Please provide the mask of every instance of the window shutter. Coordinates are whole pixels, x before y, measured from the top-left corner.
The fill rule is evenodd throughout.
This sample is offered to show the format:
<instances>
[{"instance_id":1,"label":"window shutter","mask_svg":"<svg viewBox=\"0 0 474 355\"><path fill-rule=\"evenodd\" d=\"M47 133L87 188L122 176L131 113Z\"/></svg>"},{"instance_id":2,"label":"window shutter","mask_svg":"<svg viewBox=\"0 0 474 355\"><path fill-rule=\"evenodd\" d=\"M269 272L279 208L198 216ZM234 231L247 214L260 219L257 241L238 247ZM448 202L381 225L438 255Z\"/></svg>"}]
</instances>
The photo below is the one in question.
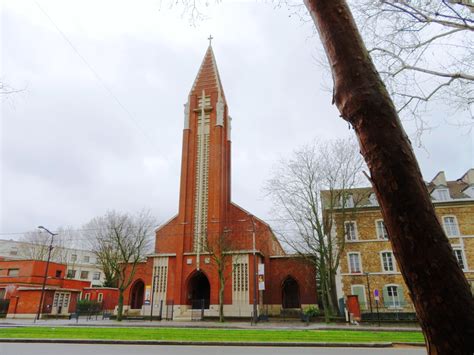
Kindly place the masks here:
<instances>
[{"instance_id":1,"label":"window shutter","mask_svg":"<svg viewBox=\"0 0 474 355\"><path fill-rule=\"evenodd\" d=\"M398 295L400 303L400 306L403 307L405 306L405 303L403 290L402 286L398 286L397 291L398 291Z\"/></svg>"},{"instance_id":2,"label":"window shutter","mask_svg":"<svg viewBox=\"0 0 474 355\"><path fill-rule=\"evenodd\" d=\"M353 294L356 295L357 295L360 307L365 309L366 308L364 290L363 286L353 286Z\"/></svg>"},{"instance_id":3,"label":"window shutter","mask_svg":"<svg viewBox=\"0 0 474 355\"><path fill-rule=\"evenodd\" d=\"M390 301L389 299L387 286L384 286L383 289L383 299L384 305L385 307L389 307L390 305Z\"/></svg>"}]
</instances>

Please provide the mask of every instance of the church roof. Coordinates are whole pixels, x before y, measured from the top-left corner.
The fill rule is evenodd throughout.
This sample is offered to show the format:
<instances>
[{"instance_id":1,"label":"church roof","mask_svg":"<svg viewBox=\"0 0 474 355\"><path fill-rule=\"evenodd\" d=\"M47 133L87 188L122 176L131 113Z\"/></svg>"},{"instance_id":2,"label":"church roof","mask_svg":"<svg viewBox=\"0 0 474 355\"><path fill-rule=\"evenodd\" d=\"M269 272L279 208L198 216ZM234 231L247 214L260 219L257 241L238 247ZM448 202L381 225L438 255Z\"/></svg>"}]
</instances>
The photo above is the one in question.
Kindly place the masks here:
<instances>
[{"instance_id":1,"label":"church roof","mask_svg":"<svg viewBox=\"0 0 474 355\"><path fill-rule=\"evenodd\" d=\"M203 89L207 92L217 91L222 97L225 101L225 97L217 66L213 50L211 45L209 45L191 90L190 95L196 95L200 96Z\"/></svg>"}]
</instances>

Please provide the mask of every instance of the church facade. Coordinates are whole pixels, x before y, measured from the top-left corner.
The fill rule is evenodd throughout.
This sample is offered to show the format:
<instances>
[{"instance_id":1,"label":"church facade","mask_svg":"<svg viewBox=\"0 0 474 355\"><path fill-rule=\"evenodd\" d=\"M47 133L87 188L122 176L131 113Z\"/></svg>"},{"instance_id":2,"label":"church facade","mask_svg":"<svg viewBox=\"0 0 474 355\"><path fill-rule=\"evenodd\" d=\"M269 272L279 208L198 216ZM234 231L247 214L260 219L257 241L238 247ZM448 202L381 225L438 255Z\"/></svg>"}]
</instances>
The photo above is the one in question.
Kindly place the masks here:
<instances>
[{"instance_id":1,"label":"church facade","mask_svg":"<svg viewBox=\"0 0 474 355\"><path fill-rule=\"evenodd\" d=\"M141 315L158 315L159 309L165 306L168 317L176 319L190 317L193 309L204 309L204 316L217 316L219 311L219 298L223 299L225 317L251 317L256 302L258 314L278 314L285 309L300 309L317 304L316 275L314 268L301 258L286 254L269 225L231 201L231 118L211 45L209 45L204 58L185 105L179 204L179 209L176 215L156 230L155 252L139 265L129 289L125 293L125 301L129 312L139 311Z\"/></svg>"}]
</instances>

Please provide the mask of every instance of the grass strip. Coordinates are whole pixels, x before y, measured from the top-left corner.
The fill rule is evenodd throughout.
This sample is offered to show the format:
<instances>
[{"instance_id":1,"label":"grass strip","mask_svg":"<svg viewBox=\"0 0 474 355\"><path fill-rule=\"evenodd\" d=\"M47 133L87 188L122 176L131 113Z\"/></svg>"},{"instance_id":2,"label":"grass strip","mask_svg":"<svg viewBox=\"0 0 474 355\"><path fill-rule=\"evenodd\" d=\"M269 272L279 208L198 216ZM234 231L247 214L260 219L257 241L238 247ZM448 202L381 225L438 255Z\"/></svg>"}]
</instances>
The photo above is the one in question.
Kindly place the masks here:
<instances>
[{"instance_id":1,"label":"grass strip","mask_svg":"<svg viewBox=\"0 0 474 355\"><path fill-rule=\"evenodd\" d=\"M425 342L421 332L367 331L321 330L272 330L262 329L242 330L230 329L176 328L133 328L113 327L109 328L97 327L20 327L16 328L0 328L0 338L16 338L67 339L96 339L119 340L154 340L187 341L238 342L321 342L348 343L383 342Z\"/></svg>"}]
</instances>

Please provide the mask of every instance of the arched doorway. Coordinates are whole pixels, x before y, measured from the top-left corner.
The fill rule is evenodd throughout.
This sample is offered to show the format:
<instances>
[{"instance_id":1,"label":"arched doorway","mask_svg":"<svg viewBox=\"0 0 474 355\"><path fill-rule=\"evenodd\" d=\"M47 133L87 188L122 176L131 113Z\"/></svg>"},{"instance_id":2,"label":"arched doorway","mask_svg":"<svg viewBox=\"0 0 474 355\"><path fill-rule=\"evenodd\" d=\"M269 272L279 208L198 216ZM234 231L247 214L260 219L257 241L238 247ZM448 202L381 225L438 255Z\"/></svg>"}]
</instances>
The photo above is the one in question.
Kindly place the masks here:
<instances>
[{"instance_id":1,"label":"arched doorway","mask_svg":"<svg viewBox=\"0 0 474 355\"><path fill-rule=\"evenodd\" d=\"M210 284L208 279L206 275L201 271L197 271L189 278L188 285L188 302L192 307L194 309L201 309L203 305L205 309L209 309L210 299Z\"/></svg>"},{"instance_id":2,"label":"arched doorway","mask_svg":"<svg viewBox=\"0 0 474 355\"><path fill-rule=\"evenodd\" d=\"M293 308L300 308L299 286L296 280L293 277L289 276L282 282L282 306L284 309Z\"/></svg>"},{"instance_id":3,"label":"arched doorway","mask_svg":"<svg viewBox=\"0 0 474 355\"><path fill-rule=\"evenodd\" d=\"M130 292L130 308L133 309L141 309L143 304L144 296L144 282L141 280L137 280L133 285Z\"/></svg>"}]
</instances>

